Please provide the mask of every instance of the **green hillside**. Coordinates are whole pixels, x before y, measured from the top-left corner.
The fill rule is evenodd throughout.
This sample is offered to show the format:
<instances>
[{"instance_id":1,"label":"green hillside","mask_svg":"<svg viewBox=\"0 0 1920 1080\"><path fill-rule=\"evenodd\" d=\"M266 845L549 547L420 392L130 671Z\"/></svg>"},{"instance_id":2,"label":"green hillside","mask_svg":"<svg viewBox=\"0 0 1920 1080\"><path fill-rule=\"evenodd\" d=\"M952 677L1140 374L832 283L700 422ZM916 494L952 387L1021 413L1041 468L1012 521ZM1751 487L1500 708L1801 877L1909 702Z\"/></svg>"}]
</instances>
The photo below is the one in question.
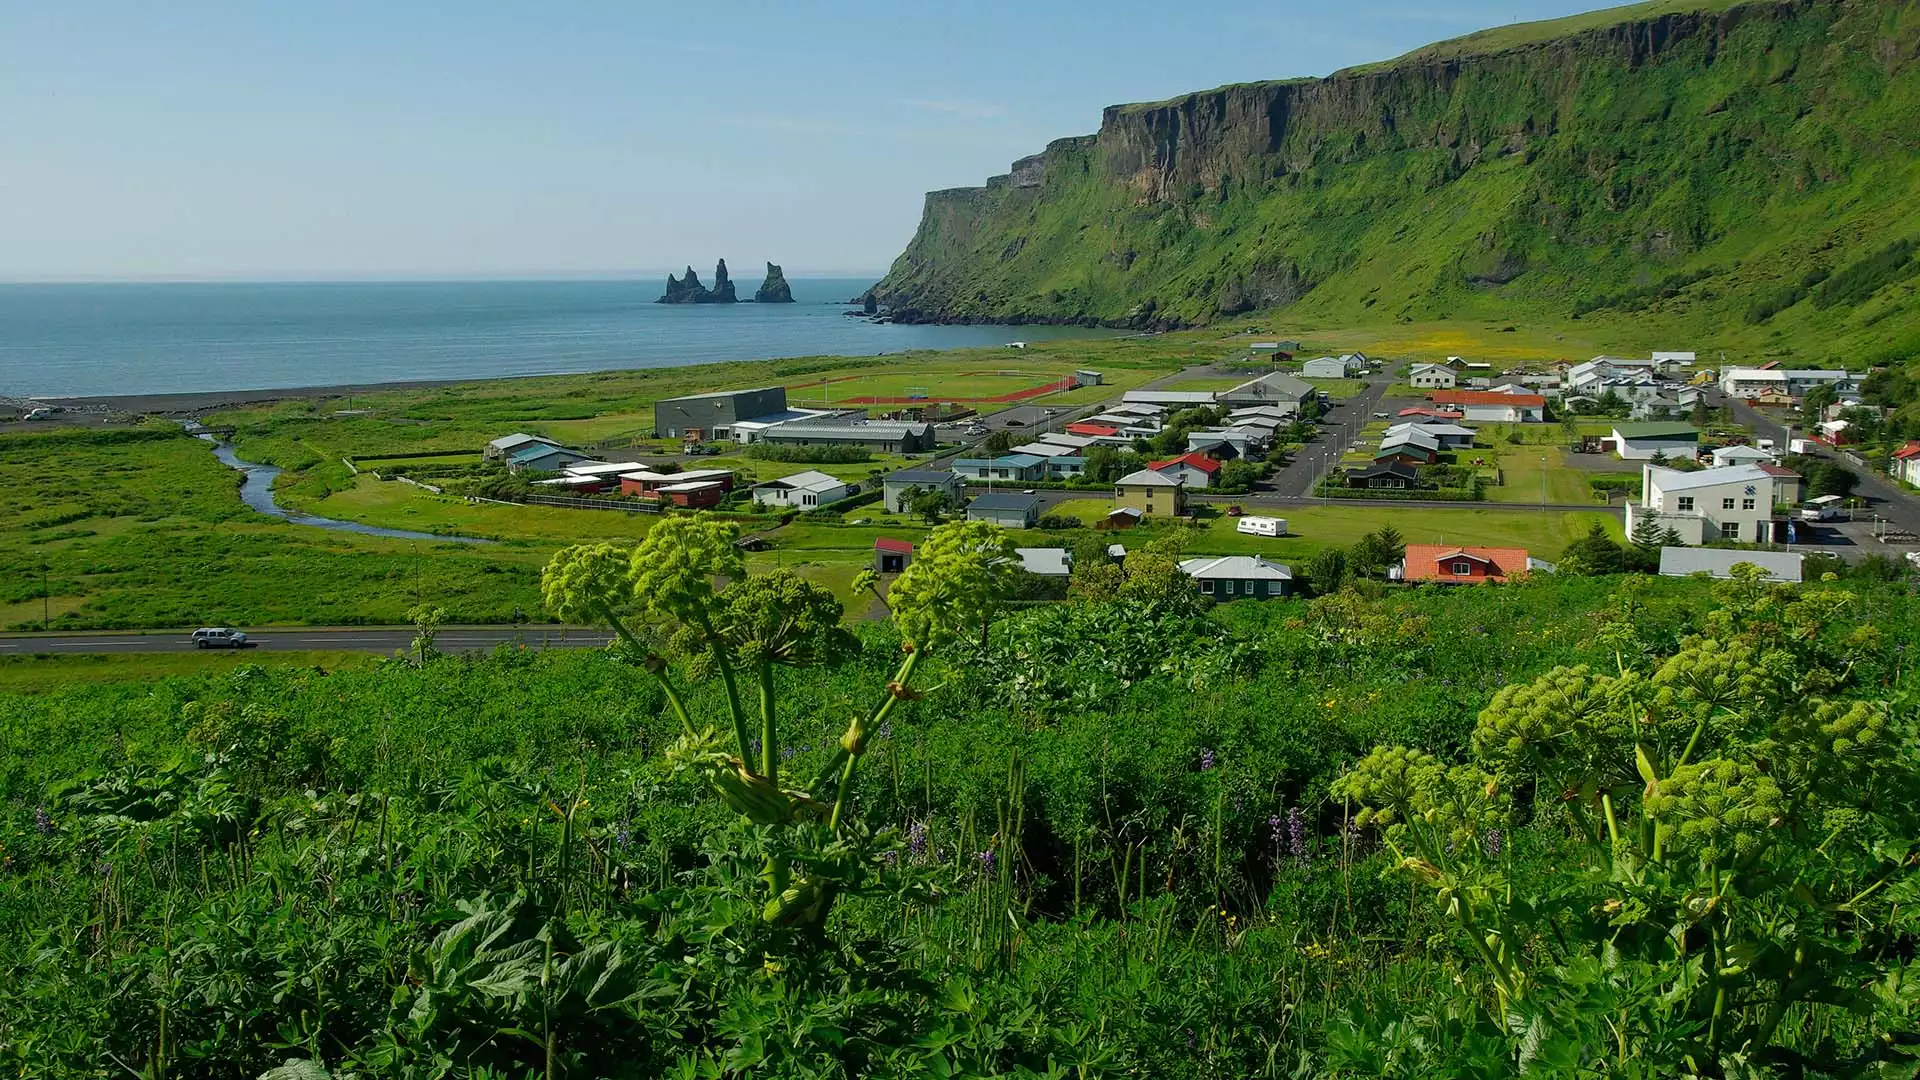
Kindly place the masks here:
<instances>
[{"instance_id":1,"label":"green hillside","mask_svg":"<svg viewBox=\"0 0 1920 1080\"><path fill-rule=\"evenodd\" d=\"M983 187L929 193L921 228L875 292L901 319L1072 321L1161 327L1207 323L1254 310L1279 308L1302 327L1455 319L1585 321L1621 340L1809 361L1878 359L1920 352L1920 306L1911 303L1920 266L1908 244L1920 228L1920 0L1663 1L1482 32L1324 79L1233 85L1154 104L1109 107L1097 135L1059 140Z\"/></svg>"}]
</instances>

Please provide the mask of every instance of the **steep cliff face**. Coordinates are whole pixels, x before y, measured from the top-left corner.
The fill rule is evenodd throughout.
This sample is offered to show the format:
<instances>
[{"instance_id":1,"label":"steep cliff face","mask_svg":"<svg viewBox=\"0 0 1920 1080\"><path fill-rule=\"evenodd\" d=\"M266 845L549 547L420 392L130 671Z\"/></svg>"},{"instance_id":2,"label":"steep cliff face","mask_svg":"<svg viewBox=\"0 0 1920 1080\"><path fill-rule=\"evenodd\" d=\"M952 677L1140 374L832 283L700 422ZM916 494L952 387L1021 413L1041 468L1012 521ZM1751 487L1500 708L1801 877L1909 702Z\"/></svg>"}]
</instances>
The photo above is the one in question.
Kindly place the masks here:
<instances>
[{"instance_id":1,"label":"steep cliff face","mask_svg":"<svg viewBox=\"0 0 1920 1080\"><path fill-rule=\"evenodd\" d=\"M1915 231L1914 190L1920 183L1920 0L1667 0L1617 12L1489 32L1321 79L1229 86L1164 102L1107 108L1097 135L1060 140L981 187L929 193L919 231L875 292L902 319L1100 322L1133 325L1182 325L1278 304L1327 318L1409 319L1526 310L1566 316L1623 311L1742 320L1749 294L1845 261L1861 247ZM1792 310L1752 324L1800 318Z\"/></svg>"},{"instance_id":2,"label":"steep cliff face","mask_svg":"<svg viewBox=\"0 0 1920 1080\"><path fill-rule=\"evenodd\" d=\"M766 266L766 275L761 286L756 290L755 301L759 303L792 303L793 299L790 287L784 276L783 270L779 265L768 262Z\"/></svg>"}]
</instances>

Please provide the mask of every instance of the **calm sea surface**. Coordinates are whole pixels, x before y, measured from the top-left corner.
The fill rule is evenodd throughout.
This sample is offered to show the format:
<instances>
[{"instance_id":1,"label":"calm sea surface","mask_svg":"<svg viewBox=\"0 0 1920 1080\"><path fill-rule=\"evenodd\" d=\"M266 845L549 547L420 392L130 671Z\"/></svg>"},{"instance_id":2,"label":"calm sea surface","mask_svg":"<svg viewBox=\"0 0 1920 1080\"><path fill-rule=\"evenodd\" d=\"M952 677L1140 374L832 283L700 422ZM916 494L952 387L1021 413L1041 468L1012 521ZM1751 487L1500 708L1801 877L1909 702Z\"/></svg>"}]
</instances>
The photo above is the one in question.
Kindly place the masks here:
<instances>
[{"instance_id":1,"label":"calm sea surface","mask_svg":"<svg viewBox=\"0 0 1920 1080\"><path fill-rule=\"evenodd\" d=\"M0 285L0 395L73 396L261 389L423 379L476 378L688 365L718 361L832 354L867 355L1101 334L1075 328L877 325L844 316L845 300L871 285L867 279L789 279L797 303L781 305L671 306L654 304L664 281L606 281ZM739 282L749 295L758 280Z\"/></svg>"}]
</instances>

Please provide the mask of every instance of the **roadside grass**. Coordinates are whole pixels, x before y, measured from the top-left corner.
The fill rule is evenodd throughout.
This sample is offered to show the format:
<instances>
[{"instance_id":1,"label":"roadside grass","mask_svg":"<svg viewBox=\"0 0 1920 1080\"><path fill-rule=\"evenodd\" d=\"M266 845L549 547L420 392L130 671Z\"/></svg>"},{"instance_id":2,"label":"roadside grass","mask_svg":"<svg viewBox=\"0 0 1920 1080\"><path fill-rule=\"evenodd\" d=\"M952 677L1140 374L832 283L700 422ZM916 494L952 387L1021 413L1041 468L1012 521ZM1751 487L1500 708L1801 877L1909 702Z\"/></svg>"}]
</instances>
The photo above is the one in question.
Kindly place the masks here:
<instances>
[{"instance_id":1,"label":"roadside grass","mask_svg":"<svg viewBox=\"0 0 1920 1080\"><path fill-rule=\"evenodd\" d=\"M1307 378L1303 380L1315 386L1334 400L1343 400L1356 397L1363 393L1369 384L1364 380L1348 379Z\"/></svg>"},{"instance_id":2,"label":"roadside grass","mask_svg":"<svg viewBox=\"0 0 1920 1080\"><path fill-rule=\"evenodd\" d=\"M169 653L56 655L48 654L0 656L0 692L31 693L58 691L77 685L145 681L169 677L195 678L227 673L243 666L257 665L276 668L312 668L329 671L370 668L381 658L371 653L336 651L244 652L226 651Z\"/></svg>"},{"instance_id":3,"label":"roadside grass","mask_svg":"<svg viewBox=\"0 0 1920 1080\"><path fill-rule=\"evenodd\" d=\"M299 509L312 514L395 529L477 537L510 542L558 545L606 540L637 542L645 533L655 515L620 511L579 510L545 506L472 503L460 498L436 495L410 484L379 480L364 474L354 479L351 486L310 502L298 502Z\"/></svg>"}]
</instances>

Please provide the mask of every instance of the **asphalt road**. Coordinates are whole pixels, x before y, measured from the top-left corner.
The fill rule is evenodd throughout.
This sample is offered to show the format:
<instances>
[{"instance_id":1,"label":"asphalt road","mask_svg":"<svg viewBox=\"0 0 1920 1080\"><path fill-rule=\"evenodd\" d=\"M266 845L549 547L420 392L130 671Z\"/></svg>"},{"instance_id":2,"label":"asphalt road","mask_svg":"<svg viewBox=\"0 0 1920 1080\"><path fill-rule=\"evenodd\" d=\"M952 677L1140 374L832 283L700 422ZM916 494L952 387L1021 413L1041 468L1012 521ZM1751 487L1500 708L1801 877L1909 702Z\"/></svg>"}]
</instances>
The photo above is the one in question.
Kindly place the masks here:
<instances>
[{"instance_id":1,"label":"asphalt road","mask_svg":"<svg viewBox=\"0 0 1920 1080\"><path fill-rule=\"evenodd\" d=\"M174 632L25 635L0 635L0 655L122 654L195 651L189 629ZM412 648L413 630L348 627L316 627L246 632L255 646L242 652L347 651L387 654ZM518 628L466 628L443 630L436 639L436 648L445 654L487 651L504 644L535 648L588 648L605 646L610 636L603 631L538 626Z\"/></svg>"},{"instance_id":2,"label":"asphalt road","mask_svg":"<svg viewBox=\"0 0 1920 1080\"><path fill-rule=\"evenodd\" d=\"M1855 520L1862 520L1865 515L1876 516L1910 532L1920 533L1920 500L1902 491L1882 476L1869 469L1863 469L1821 445L1810 456L1832 460L1856 474L1860 479L1854 493L1866 501L1865 511L1855 511ZM1792 430L1776 416L1756 409L1716 391L1709 397L1713 402L1728 407L1736 421L1753 428L1758 437L1774 439L1779 452L1785 452L1793 436Z\"/></svg>"}]
</instances>

